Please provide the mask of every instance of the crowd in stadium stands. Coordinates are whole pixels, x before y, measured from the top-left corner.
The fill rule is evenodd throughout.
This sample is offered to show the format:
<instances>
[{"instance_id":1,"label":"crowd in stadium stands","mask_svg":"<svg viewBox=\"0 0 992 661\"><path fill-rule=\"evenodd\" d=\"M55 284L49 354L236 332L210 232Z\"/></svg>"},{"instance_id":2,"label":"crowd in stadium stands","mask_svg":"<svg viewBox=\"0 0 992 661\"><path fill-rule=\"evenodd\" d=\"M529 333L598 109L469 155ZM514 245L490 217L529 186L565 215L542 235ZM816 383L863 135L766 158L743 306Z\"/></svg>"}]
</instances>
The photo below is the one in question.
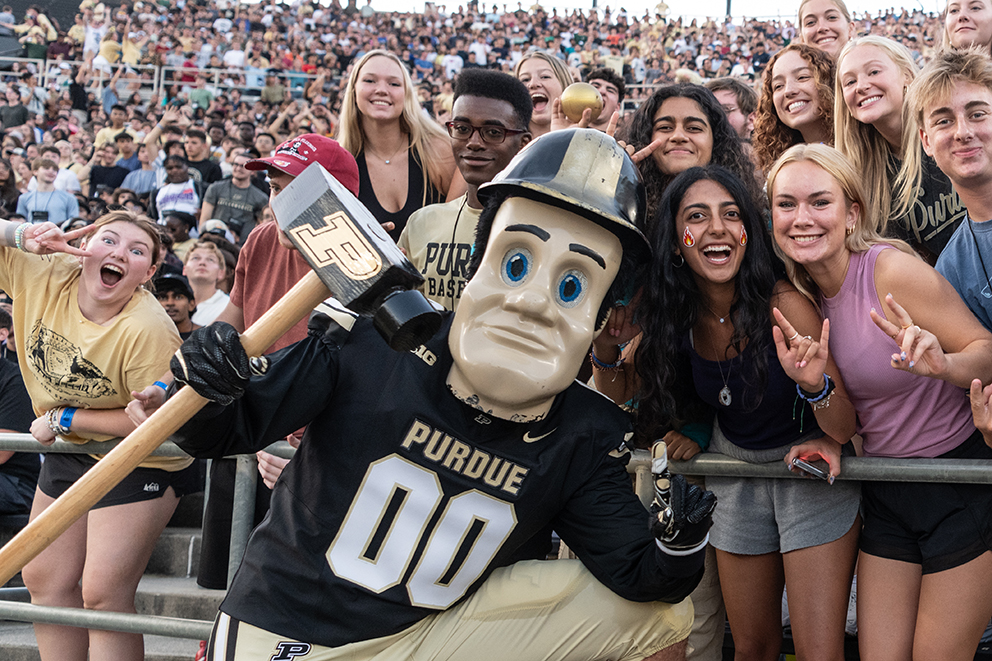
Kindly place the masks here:
<instances>
[{"instance_id":1,"label":"crowd in stadium stands","mask_svg":"<svg viewBox=\"0 0 992 661\"><path fill-rule=\"evenodd\" d=\"M636 300L618 308L592 348L592 384L637 416L639 441L665 436L675 460L712 449L753 463L794 458L803 449L828 461L832 481L839 471L840 444L853 436L856 409L866 455L985 457L988 419L971 418L959 387L992 379L992 367L973 353L991 342L987 295L967 297L945 249L987 267L961 246L963 227L987 242L968 179L948 163L938 126L923 121L928 108L952 89L923 68L946 54L992 43L992 11L987 0L949 1L945 15L905 9L852 17L841 0L806 0L784 19L694 19L609 8L572 11L471 2L456 8L428 3L424 13L382 12L373 7L301 1L163 0L104 4L83 0L71 25L59 25L33 4L22 17L0 8L0 35L19 39L25 58L0 65L0 220L58 226L75 247L93 222L123 227L129 212L156 220L162 240L153 292L182 338L219 319L242 331L308 270L296 253L283 251L268 203L303 169L286 166L288 155L308 154L332 170L362 201L426 277L425 294L447 309L457 308L482 204L477 193L529 141L570 124L558 101L568 84L586 80L602 93L605 110L578 123L613 134L631 155L646 187L648 218L663 228L643 227L664 262ZM705 579L693 597L698 609L690 659L720 659L725 604L741 658L775 658L780 643L781 593L786 582L797 649L839 659L858 544L863 658L885 658L886 647L913 645L914 625L894 626L921 613L916 636L972 649L988 616L989 511L985 511L984 546L901 555L871 532L903 496L849 484L813 492L807 483L752 503L766 482L709 481L720 497ZM843 258L887 265L933 296L933 314L897 277L870 322L901 343L910 332L955 356L955 375L939 382L917 365L912 395L940 410L949 437L922 449L908 442L886 445L894 431L870 412L909 413L890 399L867 399L860 361L835 350L825 359L818 338L834 282L782 245L792 208L804 205L800 173L859 209L867 229L848 228ZM0 430L70 432L73 407L24 412L28 397L9 363L29 365L20 341L29 328L10 310L0 313L4 376L0 384ZM710 282L715 267L690 252L700 233L720 234L727 221L684 219L685 204L726 198L740 227L718 254L749 248L734 272ZM201 585L224 588L229 524L231 467L216 463L210 505L228 510L207 515L219 539L206 546ZM0 455L1 513L28 513L39 466ZM769 382L767 424L731 414L731 388ZM161 402L170 374L158 385L129 383L137 399L126 409L136 423ZM0 255L40 245L31 231L3 222L10 235ZM777 364L796 337L817 370ZM965 84L985 84L982 54L943 66L971 71ZM45 563L25 572L38 604L49 597ZM260 474L271 488L287 461L259 452ZM943 599L971 580L975 588L960 599L971 620ZM115 633L96 645L133 652L134 639ZM835 334L852 344L858 337L837 309ZM83 430L82 439L119 434L119 416L113 426ZM966 299L963 304L931 270L934 263ZM968 312L979 317L952 329L940 322ZM804 575L817 577L816 600L805 598ZM302 339L306 327L298 324L277 347ZM796 424L796 390L811 406ZM38 641L58 639L60 629L41 626ZM943 583L926 581L950 568L962 571ZM699 396L670 392L694 380ZM155 367L162 368L172 350L172 337ZM897 323L874 319L882 305ZM874 248L884 239L904 252ZM968 502L990 502L985 488ZM911 437L929 421L914 418ZM141 237L151 223L126 230ZM47 489L34 514L52 500Z\"/></svg>"}]
</instances>

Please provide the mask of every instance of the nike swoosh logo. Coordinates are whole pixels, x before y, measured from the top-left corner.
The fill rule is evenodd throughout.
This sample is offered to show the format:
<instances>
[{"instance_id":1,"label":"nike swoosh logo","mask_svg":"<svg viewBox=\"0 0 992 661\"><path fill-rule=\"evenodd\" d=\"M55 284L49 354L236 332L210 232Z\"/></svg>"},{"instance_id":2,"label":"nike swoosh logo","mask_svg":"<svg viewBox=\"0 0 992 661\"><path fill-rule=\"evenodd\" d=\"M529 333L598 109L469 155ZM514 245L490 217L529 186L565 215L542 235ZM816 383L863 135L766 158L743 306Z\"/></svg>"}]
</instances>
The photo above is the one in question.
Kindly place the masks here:
<instances>
[{"instance_id":1,"label":"nike swoosh logo","mask_svg":"<svg viewBox=\"0 0 992 661\"><path fill-rule=\"evenodd\" d=\"M523 439L525 443L533 443L541 440L546 437L555 432L557 428L555 428L550 431L542 435L538 436L531 436L530 432L524 433Z\"/></svg>"}]
</instances>

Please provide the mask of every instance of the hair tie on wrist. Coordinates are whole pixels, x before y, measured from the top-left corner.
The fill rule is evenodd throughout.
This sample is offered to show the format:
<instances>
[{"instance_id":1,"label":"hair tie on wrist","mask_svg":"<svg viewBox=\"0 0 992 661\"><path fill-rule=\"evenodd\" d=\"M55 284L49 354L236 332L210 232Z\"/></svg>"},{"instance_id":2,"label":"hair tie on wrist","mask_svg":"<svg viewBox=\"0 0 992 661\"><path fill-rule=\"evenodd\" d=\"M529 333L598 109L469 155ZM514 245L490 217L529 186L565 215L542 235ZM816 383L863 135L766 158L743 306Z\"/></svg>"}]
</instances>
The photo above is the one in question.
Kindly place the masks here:
<instances>
[{"instance_id":1,"label":"hair tie on wrist","mask_svg":"<svg viewBox=\"0 0 992 661\"><path fill-rule=\"evenodd\" d=\"M619 370L624 362L624 356L620 355L616 362L612 363L605 363L596 357L594 351L591 350L589 355L590 357L590 361L593 367L605 371L612 371Z\"/></svg>"},{"instance_id":2,"label":"hair tie on wrist","mask_svg":"<svg viewBox=\"0 0 992 661\"><path fill-rule=\"evenodd\" d=\"M810 404L811 408L815 411L828 407L832 395L835 388L835 383L828 374L824 373L824 377L825 383L823 389L817 393L811 393L803 389L797 383L796 387L798 396L805 401Z\"/></svg>"}]
</instances>

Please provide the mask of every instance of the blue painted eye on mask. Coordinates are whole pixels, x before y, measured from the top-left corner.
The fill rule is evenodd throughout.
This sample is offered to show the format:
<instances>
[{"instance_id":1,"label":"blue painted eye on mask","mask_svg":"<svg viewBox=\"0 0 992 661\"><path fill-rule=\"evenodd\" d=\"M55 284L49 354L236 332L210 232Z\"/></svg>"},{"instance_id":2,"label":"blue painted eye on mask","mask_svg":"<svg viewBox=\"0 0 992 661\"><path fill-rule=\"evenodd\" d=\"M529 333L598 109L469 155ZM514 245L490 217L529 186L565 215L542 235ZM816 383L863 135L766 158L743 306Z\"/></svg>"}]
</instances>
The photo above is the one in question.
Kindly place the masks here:
<instances>
[{"instance_id":1,"label":"blue painted eye on mask","mask_svg":"<svg viewBox=\"0 0 992 661\"><path fill-rule=\"evenodd\" d=\"M527 250L522 248L514 248L507 252L502 261L500 269L500 274L503 281L508 285L512 287L518 286L524 282L530 272L533 260L531 253Z\"/></svg>"},{"instance_id":2,"label":"blue painted eye on mask","mask_svg":"<svg viewBox=\"0 0 992 661\"><path fill-rule=\"evenodd\" d=\"M556 298L559 305L566 308L574 307L580 303L584 297L587 284L587 278L583 272L576 270L569 270L560 277L557 287Z\"/></svg>"}]
</instances>

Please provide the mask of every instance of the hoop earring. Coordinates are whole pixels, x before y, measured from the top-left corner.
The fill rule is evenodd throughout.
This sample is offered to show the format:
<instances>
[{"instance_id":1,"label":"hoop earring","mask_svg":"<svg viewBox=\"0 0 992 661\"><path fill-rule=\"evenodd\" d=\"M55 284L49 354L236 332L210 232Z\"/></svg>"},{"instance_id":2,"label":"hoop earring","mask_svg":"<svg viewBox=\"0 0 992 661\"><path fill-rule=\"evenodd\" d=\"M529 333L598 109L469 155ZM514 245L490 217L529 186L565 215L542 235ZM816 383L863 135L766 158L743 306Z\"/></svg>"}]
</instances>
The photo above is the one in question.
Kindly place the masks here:
<instances>
[{"instance_id":1,"label":"hoop earring","mask_svg":"<svg viewBox=\"0 0 992 661\"><path fill-rule=\"evenodd\" d=\"M846 236L850 236L853 234L854 228L855 227L851 226L846 228Z\"/></svg>"},{"instance_id":2,"label":"hoop earring","mask_svg":"<svg viewBox=\"0 0 992 661\"><path fill-rule=\"evenodd\" d=\"M676 253L676 256L680 258L681 262L676 263L673 257L672 261L673 267L677 269L682 267L685 263L685 261L684 256L680 253Z\"/></svg>"}]
</instances>

